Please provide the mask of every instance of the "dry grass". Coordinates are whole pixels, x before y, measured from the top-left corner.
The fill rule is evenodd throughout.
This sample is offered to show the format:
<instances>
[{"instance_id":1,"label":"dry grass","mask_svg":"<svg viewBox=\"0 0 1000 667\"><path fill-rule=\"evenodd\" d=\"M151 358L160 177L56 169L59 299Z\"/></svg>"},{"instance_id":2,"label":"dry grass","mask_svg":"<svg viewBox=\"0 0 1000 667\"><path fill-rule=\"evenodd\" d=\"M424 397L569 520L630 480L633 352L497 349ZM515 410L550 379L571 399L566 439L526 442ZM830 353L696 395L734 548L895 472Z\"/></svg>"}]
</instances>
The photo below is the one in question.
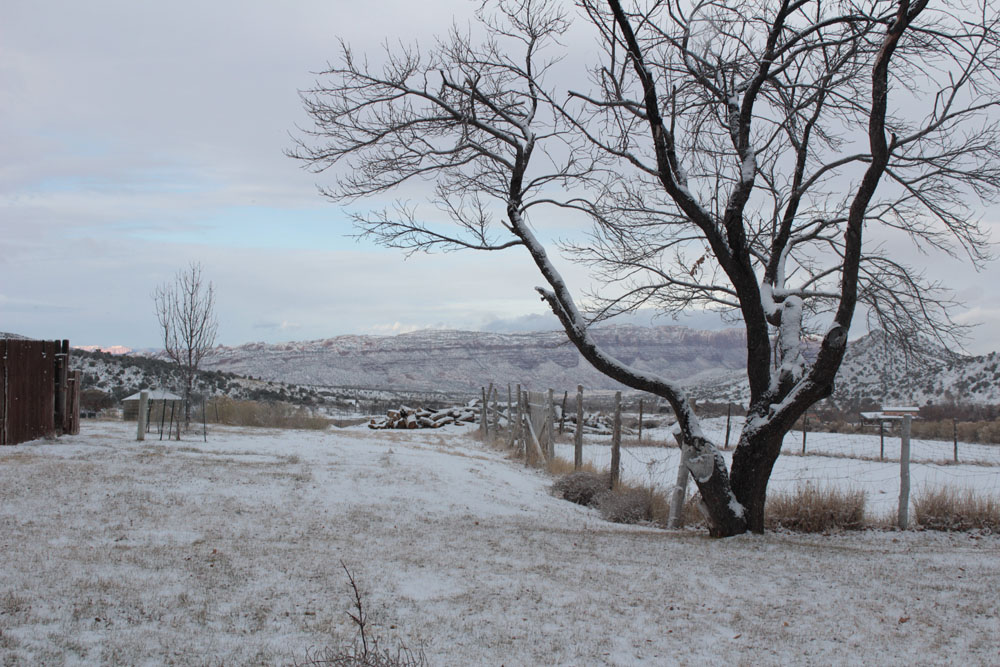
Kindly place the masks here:
<instances>
[{"instance_id":1,"label":"dry grass","mask_svg":"<svg viewBox=\"0 0 1000 667\"><path fill-rule=\"evenodd\" d=\"M992 497L978 494L972 489L939 488L922 494L914 501L915 519L922 528L934 530L955 531L982 530L1000 534L1000 501Z\"/></svg>"},{"instance_id":2,"label":"dry grass","mask_svg":"<svg viewBox=\"0 0 1000 667\"><path fill-rule=\"evenodd\" d=\"M307 408L276 401L269 402L236 400L222 396L212 398L207 404L205 410L207 420L212 423L219 423L234 426L321 430L327 429L331 420L316 414Z\"/></svg>"},{"instance_id":3,"label":"dry grass","mask_svg":"<svg viewBox=\"0 0 1000 667\"><path fill-rule=\"evenodd\" d=\"M670 505L666 492L654 486L619 482L613 489L609 488L610 479L608 471L598 471L590 462L585 462L580 470L575 470L572 462L556 457L548 462L547 471L558 478L551 488L556 496L575 503L596 508L607 521L626 524L647 523L665 527L670 513ZM681 518L682 524L693 524L702 521L693 497L687 501Z\"/></svg>"},{"instance_id":4,"label":"dry grass","mask_svg":"<svg viewBox=\"0 0 1000 667\"><path fill-rule=\"evenodd\" d=\"M573 462L557 456L548 461L546 468L549 473L555 476L561 476L576 472L576 470ZM590 461L584 461L580 471L596 474L600 474L600 472Z\"/></svg>"},{"instance_id":5,"label":"dry grass","mask_svg":"<svg viewBox=\"0 0 1000 667\"><path fill-rule=\"evenodd\" d=\"M865 527L865 495L863 491L853 490L842 490L834 487L822 489L812 484L806 484L789 493L776 493L769 496L765 510L765 525L771 530L781 528L808 533L819 533L834 530L857 530Z\"/></svg>"},{"instance_id":6,"label":"dry grass","mask_svg":"<svg viewBox=\"0 0 1000 667\"><path fill-rule=\"evenodd\" d=\"M595 498L594 504L604 518L609 521L628 524L649 523L662 527L666 527L670 511L670 505L665 494L654 487L619 484L614 489L606 491Z\"/></svg>"}]
</instances>

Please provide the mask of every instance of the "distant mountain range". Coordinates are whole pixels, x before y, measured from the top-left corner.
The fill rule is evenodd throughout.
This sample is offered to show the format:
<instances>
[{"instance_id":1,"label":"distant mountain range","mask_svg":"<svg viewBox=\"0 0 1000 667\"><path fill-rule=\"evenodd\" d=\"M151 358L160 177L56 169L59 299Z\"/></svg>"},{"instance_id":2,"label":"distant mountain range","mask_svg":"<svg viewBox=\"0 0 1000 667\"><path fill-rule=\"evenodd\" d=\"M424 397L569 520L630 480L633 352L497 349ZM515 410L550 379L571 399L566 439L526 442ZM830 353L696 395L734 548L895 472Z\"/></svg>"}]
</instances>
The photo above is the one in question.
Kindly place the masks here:
<instances>
[{"instance_id":1,"label":"distant mountain range","mask_svg":"<svg viewBox=\"0 0 1000 667\"><path fill-rule=\"evenodd\" d=\"M580 383L592 389L613 389L622 387L594 369L566 339L564 332L504 333L453 331L422 331L389 337L343 336L321 340L273 345L258 343L218 348L205 363L207 368L298 384L456 392L472 392L489 383L519 384L537 389L548 387L571 388ZM641 370L664 373L691 383L729 373L744 367L745 348L742 330L700 331L678 326L643 327L635 326L612 326L595 329L592 336L615 357Z\"/></svg>"},{"instance_id":2,"label":"distant mountain range","mask_svg":"<svg viewBox=\"0 0 1000 667\"><path fill-rule=\"evenodd\" d=\"M197 389L204 394L224 393L237 398L273 398L299 403L361 407L359 401L444 400L479 394L479 388L491 382L503 387L518 383L530 389L571 390L580 383L590 391L624 389L589 365L561 332L521 333L424 331L392 336L342 336L314 341L277 344L252 343L233 347L219 346L203 366ZM961 404L1000 405L1000 353L966 357L929 345L920 360L908 359L893 341L877 331L850 343L831 398L835 406L849 410L889 404ZM742 329L704 331L678 326L623 326L596 328L592 334L609 354L639 369L669 377L685 384L692 398L702 401L747 403L748 391L745 376L745 336ZM118 398L149 387L179 388L180 382L175 367L160 358L73 350L71 366L84 372L84 387L98 388ZM0 333L0 338L22 338L16 334Z\"/></svg>"},{"instance_id":3,"label":"distant mountain range","mask_svg":"<svg viewBox=\"0 0 1000 667\"><path fill-rule=\"evenodd\" d=\"M592 390L622 389L620 385L595 370L566 340L563 332L511 333L448 331L422 331L389 337L343 336L313 341L278 344L253 343L234 347L219 347L205 364L206 368L291 384L457 393L476 392L491 381L501 386L517 383L533 388L573 389L579 383ZM951 402L1000 404L1000 356L996 353L977 357L952 354L930 346L920 361L910 360L879 332L851 342L835 387L834 402L842 406L861 404ZM699 400L746 402L748 395L745 378L745 335L742 329L704 331L678 326L624 326L597 327L592 335L609 354L634 367L678 380Z\"/></svg>"}]
</instances>

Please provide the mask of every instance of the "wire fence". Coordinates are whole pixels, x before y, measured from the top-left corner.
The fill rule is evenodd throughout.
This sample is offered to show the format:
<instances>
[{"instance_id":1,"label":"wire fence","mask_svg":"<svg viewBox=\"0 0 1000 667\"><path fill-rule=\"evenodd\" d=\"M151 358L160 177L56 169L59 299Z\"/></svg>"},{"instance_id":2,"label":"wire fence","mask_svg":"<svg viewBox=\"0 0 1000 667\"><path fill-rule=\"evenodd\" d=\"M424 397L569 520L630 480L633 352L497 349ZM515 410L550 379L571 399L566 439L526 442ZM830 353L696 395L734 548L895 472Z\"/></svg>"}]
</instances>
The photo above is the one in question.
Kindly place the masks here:
<instances>
[{"instance_id":1,"label":"wire fence","mask_svg":"<svg viewBox=\"0 0 1000 667\"><path fill-rule=\"evenodd\" d=\"M875 515L891 515L899 508L901 435L892 432L881 438L879 434L806 433L804 455L802 451L803 431L790 431L785 438L783 447L770 479L769 492L790 492L807 485L823 488L835 487L845 490L859 490L865 493L867 511ZM912 439L910 464L911 498L942 489L971 490L980 495L1000 498L1000 446L961 444L958 464L953 461L953 443L932 440ZM643 443L625 439L621 449L622 480L647 485L666 491L674 486L681 454L668 426L646 429ZM610 465L611 456L608 436L589 435L585 437L584 460L602 470ZM726 417L703 420L702 427L707 437L720 445L725 439ZM730 424L733 445L742 427L742 418L734 418ZM572 458L572 444L558 444L556 454L565 458ZM722 453L731 466L731 450Z\"/></svg>"}]
</instances>

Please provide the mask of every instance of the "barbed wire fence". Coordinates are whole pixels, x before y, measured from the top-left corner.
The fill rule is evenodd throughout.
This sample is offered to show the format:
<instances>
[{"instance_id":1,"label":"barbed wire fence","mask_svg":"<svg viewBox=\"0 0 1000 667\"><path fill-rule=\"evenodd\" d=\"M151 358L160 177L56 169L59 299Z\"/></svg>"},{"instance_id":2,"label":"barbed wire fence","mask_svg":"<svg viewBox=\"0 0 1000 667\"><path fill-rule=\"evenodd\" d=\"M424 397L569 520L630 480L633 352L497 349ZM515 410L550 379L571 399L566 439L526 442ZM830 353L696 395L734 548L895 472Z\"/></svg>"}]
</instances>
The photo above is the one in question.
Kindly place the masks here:
<instances>
[{"instance_id":1,"label":"barbed wire fence","mask_svg":"<svg viewBox=\"0 0 1000 667\"><path fill-rule=\"evenodd\" d=\"M821 431L818 418L803 418L798 429L788 432L769 484L769 493L790 493L807 486L865 492L866 510L871 516L892 517L905 524L906 516L899 503L907 477L912 493L907 493L902 506L906 511L921 495L947 488L1000 500L1000 446L910 437L909 466L900 465L903 452L901 428L869 427L850 433ZM644 398L640 416L639 399L630 396L623 400L622 429L619 464L621 481L650 487L669 493L677 486L680 450L671 431L672 415L662 413L656 401ZM558 430L551 453L568 461L574 460L575 389L552 391L553 418ZM611 428L590 428L583 438L583 460L598 469L610 470L612 462ZM731 448L723 453L728 459L742 428L743 417L731 414L702 420L704 434L720 446L728 442ZM611 417L614 413L615 392L589 392L584 399L585 422L602 423L598 416Z\"/></svg>"}]
</instances>

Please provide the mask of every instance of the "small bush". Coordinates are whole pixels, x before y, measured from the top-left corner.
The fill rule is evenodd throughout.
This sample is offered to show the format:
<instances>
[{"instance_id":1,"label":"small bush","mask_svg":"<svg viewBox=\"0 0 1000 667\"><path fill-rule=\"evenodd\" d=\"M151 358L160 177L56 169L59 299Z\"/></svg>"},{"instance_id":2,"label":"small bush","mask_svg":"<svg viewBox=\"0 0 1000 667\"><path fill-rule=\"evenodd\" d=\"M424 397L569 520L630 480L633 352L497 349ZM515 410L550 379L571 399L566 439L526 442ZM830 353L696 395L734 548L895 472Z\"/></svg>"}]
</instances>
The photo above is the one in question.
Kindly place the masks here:
<instances>
[{"instance_id":1,"label":"small bush","mask_svg":"<svg viewBox=\"0 0 1000 667\"><path fill-rule=\"evenodd\" d=\"M765 523L768 529L782 528L807 533L824 532L837 529L848 530L858 530L864 527L865 493L859 490L841 490L837 488L821 489L811 484L806 484L793 492L772 494L768 499L765 511Z\"/></svg>"},{"instance_id":2,"label":"small bush","mask_svg":"<svg viewBox=\"0 0 1000 667\"><path fill-rule=\"evenodd\" d=\"M669 504L664 495L650 488L621 486L613 490L606 490L594 499L594 505L606 520L618 523L632 524L646 522L650 522L665 526L669 512Z\"/></svg>"},{"instance_id":3,"label":"small bush","mask_svg":"<svg viewBox=\"0 0 1000 667\"><path fill-rule=\"evenodd\" d=\"M933 530L952 531L983 530L1000 533L1000 501L992 497L979 495L972 489L963 490L943 488L920 494L914 503L915 519L922 528Z\"/></svg>"},{"instance_id":4,"label":"small bush","mask_svg":"<svg viewBox=\"0 0 1000 667\"><path fill-rule=\"evenodd\" d=\"M608 475L589 471L577 471L564 476L557 480L552 487L553 492L556 496L577 504L588 506L592 506L596 497L603 492L608 491L609 479Z\"/></svg>"}]
</instances>

